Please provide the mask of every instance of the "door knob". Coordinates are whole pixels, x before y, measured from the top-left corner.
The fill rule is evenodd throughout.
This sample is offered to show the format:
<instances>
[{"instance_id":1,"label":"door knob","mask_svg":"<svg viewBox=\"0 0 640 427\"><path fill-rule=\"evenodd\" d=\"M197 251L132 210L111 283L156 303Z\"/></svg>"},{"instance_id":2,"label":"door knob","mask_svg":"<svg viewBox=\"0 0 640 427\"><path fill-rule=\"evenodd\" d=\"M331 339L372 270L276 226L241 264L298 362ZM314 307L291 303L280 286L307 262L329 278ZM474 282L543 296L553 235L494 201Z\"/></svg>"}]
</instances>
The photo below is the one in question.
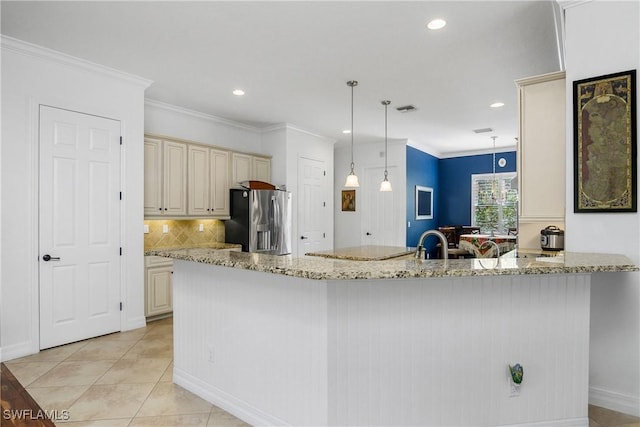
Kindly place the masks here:
<instances>
[{"instance_id":1,"label":"door knob","mask_svg":"<svg viewBox=\"0 0 640 427\"><path fill-rule=\"evenodd\" d=\"M45 261L59 261L60 259L60 257L53 257L48 254L46 254L41 258Z\"/></svg>"}]
</instances>

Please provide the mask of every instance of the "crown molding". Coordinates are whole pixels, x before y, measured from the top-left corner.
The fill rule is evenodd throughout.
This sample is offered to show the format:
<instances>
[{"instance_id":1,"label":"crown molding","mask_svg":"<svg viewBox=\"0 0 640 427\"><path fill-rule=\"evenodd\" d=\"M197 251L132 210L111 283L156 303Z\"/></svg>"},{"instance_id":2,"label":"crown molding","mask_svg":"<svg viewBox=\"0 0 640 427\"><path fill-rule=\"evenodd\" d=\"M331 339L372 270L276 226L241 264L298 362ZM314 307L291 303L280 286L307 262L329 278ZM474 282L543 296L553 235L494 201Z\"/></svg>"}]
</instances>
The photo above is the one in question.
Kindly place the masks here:
<instances>
[{"instance_id":1,"label":"crown molding","mask_svg":"<svg viewBox=\"0 0 640 427\"><path fill-rule=\"evenodd\" d=\"M261 133L266 133L281 130L291 130L306 134L313 137L321 139L328 143L332 144L336 144L338 140L333 138L328 137L305 129L289 123L278 123L273 125L261 128Z\"/></svg>"},{"instance_id":2,"label":"crown molding","mask_svg":"<svg viewBox=\"0 0 640 427\"><path fill-rule=\"evenodd\" d=\"M147 106L163 110L181 114L204 120L229 126L256 133L262 133L263 128L249 125L198 111L152 99L145 98L145 106Z\"/></svg>"},{"instance_id":3,"label":"crown molding","mask_svg":"<svg viewBox=\"0 0 640 427\"><path fill-rule=\"evenodd\" d=\"M559 6L564 10L581 5L592 2L594 0L556 0Z\"/></svg>"},{"instance_id":4,"label":"crown molding","mask_svg":"<svg viewBox=\"0 0 640 427\"><path fill-rule=\"evenodd\" d=\"M4 35L0 35L0 44L2 49L26 56L60 64L64 66L79 68L99 74L127 82L145 89L151 85L154 81L128 73L73 56L51 49L47 48Z\"/></svg>"},{"instance_id":5,"label":"crown molding","mask_svg":"<svg viewBox=\"0 0 640 427\"><path fill-rule=\"evenodd\" d=\"M442 159L455 158L461 157L483 155L495 153L491 147L487 149L483 149L467 151L455 152L447 153L438 158ZM517 151L517 148L514 144L512 147L508 146L496 147L496 155Z\"/></svg>"}]
</instances>

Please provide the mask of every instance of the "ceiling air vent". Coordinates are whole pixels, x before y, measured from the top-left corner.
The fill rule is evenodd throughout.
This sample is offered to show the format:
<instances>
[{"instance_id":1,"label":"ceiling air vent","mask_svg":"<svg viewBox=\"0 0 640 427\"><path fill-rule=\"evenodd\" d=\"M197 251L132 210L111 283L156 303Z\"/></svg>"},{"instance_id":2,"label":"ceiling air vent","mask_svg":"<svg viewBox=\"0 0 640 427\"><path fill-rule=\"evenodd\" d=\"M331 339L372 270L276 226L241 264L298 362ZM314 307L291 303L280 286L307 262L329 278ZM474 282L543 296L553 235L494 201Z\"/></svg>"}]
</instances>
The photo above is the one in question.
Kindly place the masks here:
<instances>
[{"instance_id":1,"label":"ceiling air vent","mask_svg":"<svg viewBox=\"0 0 640 427\"><path fill-rule=\"evenodd\" d=\"M494 130L491 128L480 128L482 129L477 129L473 130L473 132L478 134L480 133L484 133L491 132Z\"/></svg>"},{"instance_id":2,"label":"ceiling air vent","mask_svg":"<svg viewBox=\"0 0 640 427\"><path fill-rule=\"evenodd\" d=\"M407 106L397 107L396 110L403 113L414 111L418 110L417 109L414 105L405 105Z\"/></svg>"}]
</instances>

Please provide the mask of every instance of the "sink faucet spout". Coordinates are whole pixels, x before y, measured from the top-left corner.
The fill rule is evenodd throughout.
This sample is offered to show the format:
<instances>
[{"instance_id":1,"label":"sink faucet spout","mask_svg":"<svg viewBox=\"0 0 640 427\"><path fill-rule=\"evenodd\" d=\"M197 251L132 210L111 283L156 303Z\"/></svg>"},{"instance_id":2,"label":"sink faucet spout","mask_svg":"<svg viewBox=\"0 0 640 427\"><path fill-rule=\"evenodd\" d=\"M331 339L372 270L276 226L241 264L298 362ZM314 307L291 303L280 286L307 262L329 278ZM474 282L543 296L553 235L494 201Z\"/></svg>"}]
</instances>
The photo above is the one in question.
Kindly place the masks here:
<instances>
[{"instance_id":1,"label":"sink faucet spout","mask_svg":"<svg viewBox=\"0 0 640 427\"><path fill-rule=\"evenodd\" d=\"M442 248L442 258L446 260L448 259L448 242L446 237L443 233L438 230L430 230L423 232L419 239L415 256L416 259L422 259L422 254L424 249L423 247L424 241L428 236L433 235L439 238Z\"/></svg>"}]
</instances>

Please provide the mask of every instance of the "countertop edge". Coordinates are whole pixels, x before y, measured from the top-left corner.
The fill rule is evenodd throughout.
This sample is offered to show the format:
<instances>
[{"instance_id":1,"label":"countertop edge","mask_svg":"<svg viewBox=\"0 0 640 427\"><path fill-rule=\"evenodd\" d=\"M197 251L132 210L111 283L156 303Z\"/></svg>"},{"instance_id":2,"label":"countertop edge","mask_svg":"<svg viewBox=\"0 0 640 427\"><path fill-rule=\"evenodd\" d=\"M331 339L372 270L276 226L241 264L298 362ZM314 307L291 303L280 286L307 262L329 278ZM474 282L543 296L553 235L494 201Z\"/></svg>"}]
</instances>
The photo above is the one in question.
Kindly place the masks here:
<instances>
[{"instance_id":1,"label":"countertop edge","mask_svg":"<svg viewBox=\"0 0 640 427\"><path fill-rule=\"evenodd\" d=\"M443 264L443 260L354 261L329 259L318 257L313 260L288 256L277 256L201 248L181 249L161 249L145 251L145 255L155 255L174 259L287 276L315 280L356 280L401 279L456 277L533 275L538 274L587 274L599 272L638 272L640 268L632 264L619 264L603 263L599 265L542 265L528 266L526 259L521 259L524 265L513 264L508 268L497 267L493 268L473 268L473 260L448 260ZM607 257L623 257L615 254L581 254L583 255Z\"/></svg>"}]
</instances>

